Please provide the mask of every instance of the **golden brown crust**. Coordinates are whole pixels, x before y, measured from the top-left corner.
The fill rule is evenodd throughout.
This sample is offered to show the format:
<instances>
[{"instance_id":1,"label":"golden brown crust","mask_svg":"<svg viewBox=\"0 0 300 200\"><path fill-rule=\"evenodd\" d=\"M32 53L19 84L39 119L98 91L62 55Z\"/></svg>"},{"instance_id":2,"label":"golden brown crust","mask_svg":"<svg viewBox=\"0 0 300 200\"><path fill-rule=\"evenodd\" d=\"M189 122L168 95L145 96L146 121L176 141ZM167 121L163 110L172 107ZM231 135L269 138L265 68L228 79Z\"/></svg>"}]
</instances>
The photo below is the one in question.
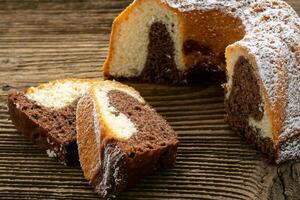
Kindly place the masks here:
<instances>
[{"instance_id":1,"label":"golden brown crust","mask_svg":"<svg viewBox=\"0 0 300 200\"><path fill-rule=\"evenodd\" d=\"M279 138L284 128L286 117L287 119L287 112L286 114L287 109L288 99L286 91L287 91L288 85L288 80L286 72L282 71L282 73L280 73L280 79L283 80L282 84L278 85L278 89L277 87L276 92L277 97L275 102L274 102L273 106L271 106L270 99L268 99L269 105L270 111L269 109L270 117L272 122L273 136L273 142L278 145L280 139ZM281 64L282 70L284 70L284 69ZM265 94L266 96L266 91Z\"/></svg>"},{"instance_id":2,"label":"golden brown crust","mask_svg":"<svg viewBox=\"0 0 300 200\"><path fill-rule=\"evenodd\" d=\"M94 120L95 120L93 115L94 111L94 106L93 99L88 95L86 95L80 99L77 106L76 117L77 135L77 139L79 155L81 161L81 165L84 175L87 180L91 180L95 175L97 171L99 162L99 147L97 146L95 128L94 124Z\"/></svg>"}]
</instances>

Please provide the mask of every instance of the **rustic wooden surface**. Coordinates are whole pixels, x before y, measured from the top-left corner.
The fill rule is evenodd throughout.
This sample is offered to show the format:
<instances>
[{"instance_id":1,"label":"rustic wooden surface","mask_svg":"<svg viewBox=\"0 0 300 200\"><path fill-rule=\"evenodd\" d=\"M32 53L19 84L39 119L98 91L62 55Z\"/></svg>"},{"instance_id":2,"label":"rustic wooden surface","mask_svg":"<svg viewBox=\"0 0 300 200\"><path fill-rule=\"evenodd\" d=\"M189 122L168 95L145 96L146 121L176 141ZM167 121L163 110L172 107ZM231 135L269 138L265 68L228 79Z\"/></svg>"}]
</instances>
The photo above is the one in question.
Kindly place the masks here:
<instances>
[{"instance_id":1,"label":"rustic wooden surface","mask_svg":"<svg viewBox=\"0 0 300 200\"><path fill-rule=\"evenodd\" d=\"M8 1L0 0L0 199L97 199L91 188L84 179L80 167L66 167L47 157L45 153L24 139L15 129L8 117L6 102L7 92L11 89L18 89L55 79L68 77L89 78L101 78L100 67L106 55L111 23L113 19L130 1L122 0L91 0L87 1L75 0L12 0ZM269 165L264 162L259 152L255 150L232 131L223 120L224 113L222 88L215 86L173 87L139 84L135 86L144 96L170 123L178 133L181 143L179 148L177 164L174 169L158 172L145 178L140 184L121 195L119 199L268 199L300 199L300 163L291 163L278 167ZM287 1L300 13L300 0Z\"/></svg>"}]
</instances>

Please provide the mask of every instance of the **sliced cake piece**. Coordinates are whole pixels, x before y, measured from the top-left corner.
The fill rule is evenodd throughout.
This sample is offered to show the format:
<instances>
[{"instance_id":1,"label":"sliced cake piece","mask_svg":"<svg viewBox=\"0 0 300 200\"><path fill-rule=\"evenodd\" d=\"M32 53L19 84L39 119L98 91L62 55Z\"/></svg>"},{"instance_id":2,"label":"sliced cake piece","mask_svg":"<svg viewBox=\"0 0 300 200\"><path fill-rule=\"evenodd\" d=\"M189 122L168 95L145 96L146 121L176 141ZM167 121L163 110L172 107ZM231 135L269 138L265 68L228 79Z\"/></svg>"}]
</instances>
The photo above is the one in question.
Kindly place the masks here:
<instances>
[{"instance_id":1,"label":"sliced cake piece","mask_svg":"<svg viewBox=\"0 0 300 200\"><path fill-rule=\"evenodd\" d=\"M76 139L76 128L75 124L76 120L76 107L80 97L87 92L87 91L95 81L90 80L70 79L63 80L59 80L44 84L37 87L31 87L23 91L15 91L8 95L8 105L10 116L17 129L29 139L45 150L50 157L56 157L61 163L73 165L79 164L78 153Z\"/></svg>"},{"instance_id":2,"label":"sliced cake piece","mask_svg":"<svg viewBox=\"0 0 300 200\"><path fill-rule=\"evenodd\" d=\"M176 154L178 142L175 132L161 116L150 106L143 99L134 89L116 82L106 81L93 86L89 93L79 100L76 117L77 117L77 137L80 161L85 177L95 189L96 192L106 199L115 195L134 184L144 176L159 168L168 168L172 166L176 158Z\"/></svg>"}]
</instances>

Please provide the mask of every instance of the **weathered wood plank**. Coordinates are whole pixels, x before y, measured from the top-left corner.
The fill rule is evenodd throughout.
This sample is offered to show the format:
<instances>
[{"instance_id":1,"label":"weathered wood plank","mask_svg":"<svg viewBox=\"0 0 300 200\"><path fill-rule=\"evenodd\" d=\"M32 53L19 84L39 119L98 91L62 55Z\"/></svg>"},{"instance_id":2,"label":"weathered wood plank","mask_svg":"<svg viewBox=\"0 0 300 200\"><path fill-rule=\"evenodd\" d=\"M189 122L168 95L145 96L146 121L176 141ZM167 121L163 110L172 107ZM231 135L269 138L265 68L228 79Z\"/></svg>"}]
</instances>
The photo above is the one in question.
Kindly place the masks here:
<instances>
[{"instance_id":1,"label":"weathered wood plank","mask_svg":"<svg viewBox=\"0 0 300 200\"><path fill-rule=\"evenodd\" d=\"M15 129L8 118L6 103L6 97L9 89L20 89L58 78L74 77L83 78L102 78L100 67L106 56L111 23L114 18L131 1L127 0L98 1L90 0L85 1L77 0L0 0L0 199L72 199L98 199L83 177L79 167L66 167L47 157L44 152L24 139ZM223 120L224 111L222 87L212 85L185 87L177 87L141 84L133 84L152 105L167 119L177 132L181 142L176 167L170 170L157 172L149 176L135 187L122 194L120 199L259 199L300 199L300 163L289 163L279 167L273 166L265 163L262 155L248 144L229 128ZM288 0L298 13L300 12L300 0Z\"/></svg>"}]
</instances>

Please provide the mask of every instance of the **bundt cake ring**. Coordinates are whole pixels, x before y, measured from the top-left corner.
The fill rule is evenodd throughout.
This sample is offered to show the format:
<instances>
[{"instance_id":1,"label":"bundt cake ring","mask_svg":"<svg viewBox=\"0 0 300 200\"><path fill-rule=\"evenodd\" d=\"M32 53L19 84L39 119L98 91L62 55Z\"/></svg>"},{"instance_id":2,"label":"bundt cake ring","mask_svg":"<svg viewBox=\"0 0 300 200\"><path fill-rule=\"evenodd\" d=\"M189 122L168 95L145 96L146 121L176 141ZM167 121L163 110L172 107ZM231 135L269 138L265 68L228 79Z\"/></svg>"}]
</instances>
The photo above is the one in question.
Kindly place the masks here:
<instances>
[{"instance_id":1,"label":"bundt cake ring","mask_svg":"<svg viewBox=\"0 0 300 200\"><path fill-rule=\"evenodd\" d=\"M210 76L220 79L227 77L227 81L224 85L225 91L225 101L226 119L230 125L272 158L278 163L293 159L299 158L300 154L300 32L300 22L299 17L293 9L286 3L280 0L228 0L224 1L210 0L136 0L116 18L113 24L108 57L103 67L104 75L109 78L136 80L157 83L182 83L191 74L198 76L209 73Z\"/></svg>"}]
</instances>

